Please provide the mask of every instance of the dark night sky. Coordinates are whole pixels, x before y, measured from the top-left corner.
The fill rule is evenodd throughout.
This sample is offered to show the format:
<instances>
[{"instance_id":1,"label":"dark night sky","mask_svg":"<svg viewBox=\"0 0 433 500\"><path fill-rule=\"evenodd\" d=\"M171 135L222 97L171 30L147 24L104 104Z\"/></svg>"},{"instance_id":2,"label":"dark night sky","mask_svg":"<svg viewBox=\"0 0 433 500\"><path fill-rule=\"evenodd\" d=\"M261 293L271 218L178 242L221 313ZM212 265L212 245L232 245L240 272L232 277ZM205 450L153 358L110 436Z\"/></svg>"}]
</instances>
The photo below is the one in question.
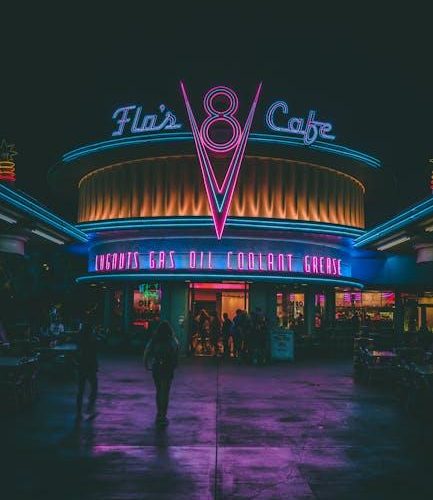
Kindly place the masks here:
<instances>
[{"instance_id":1,"label":"dark night sky","mask_svg":"<svg viewBox=\"0 0 433 500\"><path fill-rule=\"evenodd\" d=\"M433 157L432 131L433 97L432 42L427 12L389 11L317 11L312 7L296 15L286 9L291 3L267 2L262 9L233 12L230 3L204 10L197 1L197 7L175 12L166 5L164 10L93 12L81 10L74 3L70 11L27 11L25 17L18 12L8 14L9 24L2 27L2 49L0 135L15 143L19 153L17 157L18 186L70 218L74 216L74 199L67 203L47 187L46 172L64 152L92 141L109 139L112 129L111 115L116 106L133 102L152 109L162 101L176 109L184 109L178 98L178 82L181 77L197 92L206 90L211 84L228 84L250 95L258 81L263 80L268 103L274 98L284 98L298 117L316 108L320 115L333 123L338 142L378 157L383 161L383 172L370 187L368 223L375 223L405 206L429 194L428 158Z\"/></svg>"}]
</instances>

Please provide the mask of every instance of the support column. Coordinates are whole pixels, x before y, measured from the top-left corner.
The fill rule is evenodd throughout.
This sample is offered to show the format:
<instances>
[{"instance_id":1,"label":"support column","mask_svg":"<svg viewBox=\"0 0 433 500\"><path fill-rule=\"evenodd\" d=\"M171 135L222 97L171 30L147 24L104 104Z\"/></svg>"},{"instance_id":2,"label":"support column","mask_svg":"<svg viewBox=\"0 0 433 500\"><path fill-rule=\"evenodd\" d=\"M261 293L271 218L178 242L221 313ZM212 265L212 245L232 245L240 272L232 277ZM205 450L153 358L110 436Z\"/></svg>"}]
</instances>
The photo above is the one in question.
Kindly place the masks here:
<instances>
[{"instance_id":1,"label":"support column","mask_svg":"<svg viewBox=\"0 0 433 500\"><path fill-rule=\"evenodd\" d=\"M333 327L335 323L336 304L335 291L334 289L330 289L325 292L325 309L326 327Z\"/></svg>"},{"instance_id":2,"label":"support column","mask_svg":"<svg viewBox=\"0 0 433 500\"><path fill-rule=\"evenodd\" d=\"M402 296L400 291L395 291L395 298L394 321L394 334L400 336L403 334L404 324L404 308L403 303Z\"/></svg>"},{"instance_id":3,"label":"support column","mask_svg":"<svg viewBox=\"0 0 433 500\"><path fill-rule=\"evenodd\" d=\"M124 293L123 300L123 332L125 335L128 334L130 326L131 318L132 296L131 297L132 292L132 288L129 284L124 286L123 295Z\"/></svg>"},{"instance_id":4,"label":"support column","mask_svg":"<svg viewBox=\"0 0 433 500\"><path fill-rule=\"evenodd\" d=\"M108 288L107 288L103 290L103 328L106 329L110 328L111 323L112 307L112 291Z\"/></svg>"},{"instance_id":5,"label":"support column","mask_svg":"<svg viewBox=\"0 0 433 500\"><path fill-rule=\"evenodd\" d=\"M188 309L187 305L188 295L188 286L183 282L166 282L161 285L162 290L161 311L161 319L169 322L172 327L179 342L181 351L183 353L187 352L189 340L188 337L188 323L187 319Z\"/></svg>"},{"instance_id":6,"label":"support column","mask_svg":"<svg viewBox=\"0 0 433 500\"><path fill-rule=\"evenodd\" d=\"M315 308L315 291L312 287L308 287L304 295L305 299L304 300L304 310L305 318L304 316L305 326L305 332L308 336L312 334L314 330Z\"/></svg>"},{"instance_id":7,"label":"support column","mask_svg":"<svg viewBox=\"0 0 433 500\"><path fill-rule=\"evenodd\" d=\"M425 331L427 330L427 310L426 305L420 305L420 318L421 322L420 326L420 330Z\"/></svg>"},{"instance_id":8,"label":"support column","mask_svg":"<svg viewBox=\"0 0 433 500\"><path fill-rule=\"evenodd\" d=\"M265 315L267 319L268 325L272 329L276 323L277 304L276 303L276 290L274 285L263 283L251 283L249 291L249 306L250 312L254 312L255 308L259 307Z\"/></svg>"}]
</instances>

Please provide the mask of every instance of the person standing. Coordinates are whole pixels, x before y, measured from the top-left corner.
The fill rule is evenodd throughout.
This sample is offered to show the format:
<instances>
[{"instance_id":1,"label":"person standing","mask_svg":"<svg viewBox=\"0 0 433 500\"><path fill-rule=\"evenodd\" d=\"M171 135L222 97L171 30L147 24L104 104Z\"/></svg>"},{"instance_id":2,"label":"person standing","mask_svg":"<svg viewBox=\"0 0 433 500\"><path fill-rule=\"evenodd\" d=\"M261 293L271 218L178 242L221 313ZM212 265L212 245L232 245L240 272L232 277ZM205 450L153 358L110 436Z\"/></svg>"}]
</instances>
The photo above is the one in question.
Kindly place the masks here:
<instances>
[{"instance_id":1,"label":"person standing","mask_svg":"<svg viewBox=\"0 0 433 500\"><path fill-rule=\"evenodd\" d=\"M49 331L52 336L58 336L56 337L63 335L65 330L63 323L61 322L59 318L56 318L50 325Z\"/></svg>"},{"instance_id":2,"label":"person standing","mask_svg":"<svg viewBox=\"0 0 433 500\"><path fill-rule=\"evenodd\" d=\"M214 356L217 356L219 352L219 342L221 334L221 324L217 314L214 312L211 316L210 325L210 335L211 341L214 351Z\"/></svg>"},{"instance_id":3,"label":"person standing","mask_svg":"<svg viewBox=\"0 0 433 500\"><path fill-rule=\"evenodd\" d=\"M233 319L231 332L233 339L233 349L234 357L237 358L241 355L242 340L242 324L241 326L242 319L241 317L242 313L242 309L237 309L235 315Z\"/></svg>"},{"instance_id":4,"label":"person standing","mask_svg":"<svg viewBox=\"0 0 433 500\"><path fill-rule=\"evenodd\" d=\"M95 404L97 396L98 383L97 376L98 369L97 348L97 339L92 327L89 323L82 323L81 331L79 332L78 339L77 364L78 362L78 390L76 404L76 419L81 421L82 413L83 400L86 383L88 382L90 386L90 393L88 399L87 411L91 416L95 414Z\"/></svg>"},{"instance_id":5,"label":"person standing","mask_svg":"<svg viewBox=\"0 0 433 500\"><path fill-rule=\"evenodd\" d=\"M229 339L232 333L232 326L233 324L229 317L227 313L223 313L222 335L223 339L224 349L224 354L225 358L230 356L230 352Z\"/></svg>"},{"instance_id":6,"label":"person standing","mask_svg":"<svg viewBox=\"0 0 433 500\"><path fill-rule=\"evenodd\" d=\"M357 311L355 311L351 319L352 329L355 334L359 333L360 327L360 319L359 315Z\"/></svg>"},{"instance_id":7,"label":"person standing","mask_svg":"<svg viewBox=\"0 0 433 500\"><path fill-rule=\"evenodd\" d=\"M151 369L156 391L156 404L157 410L156 423L160 425L168 425L167 414L170 390L174 375L174 371L178 363L178 355L179 347L178 342L170 325L167 321L162 321L159 325L153 337L148 344L144 353L144 364L147 370L151 362Z\"/></svg>"},{"instance_id":8,"label":"person standing","mask_svg":"<svg viewBox=\"0 0 433 500\"><path fill-rule=\"evenodd\" d=\"M252 326L252 353L251 358L252 362L265 364L267 355L266 351L267 335L267 330L266 319L260 307L256 307L254 312L251 314Z\"/></svg>"}]
</instances>

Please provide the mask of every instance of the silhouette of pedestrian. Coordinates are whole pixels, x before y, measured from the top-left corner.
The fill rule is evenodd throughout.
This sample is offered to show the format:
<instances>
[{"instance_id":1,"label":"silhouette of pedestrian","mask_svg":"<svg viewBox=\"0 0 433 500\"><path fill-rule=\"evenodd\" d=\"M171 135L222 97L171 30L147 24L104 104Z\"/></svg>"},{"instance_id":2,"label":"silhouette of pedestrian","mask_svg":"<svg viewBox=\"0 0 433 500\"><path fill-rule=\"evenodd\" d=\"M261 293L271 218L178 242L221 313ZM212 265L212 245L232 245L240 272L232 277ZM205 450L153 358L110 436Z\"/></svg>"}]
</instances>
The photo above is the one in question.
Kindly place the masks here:
<instances>
[{"instance_id":1,"label":"silhouette of pedestrian","mask_svg":"<svg viewBox=\"0 0 433 500\"><path fill-rule=\"evenodd\" d=\"M230 356L230 352L229 339L232 333L232 331L231 333L233 323L232 322L229 318L228 314L227 313L223 313L223 317L222 332L224 347L224 354L225 358Z\"/></svg>"},{"instance_id":2,"label":"silhouette of pedestrian","mask_svg":"<svg viewBox=\"0 0 433 500\"><path fill-rule=\"evenodd\" d=\"M156 391L156 404L157 410L156 423L162 425L168 425L167 413L169 401L169 395L175 369L178 363L178 352L179 348L178 343L171 326L167 321L162 321L159 325L154 336L150 341L147 346L144 353L144 362L146 369L149 369L149 362L151 362L151 368Z\"/></svg>"},{"instance_id":3,"label":"silhouette of pedestrian","mask_svg":"<svg viewBox=\"0 0 433 500\"><path fill-rule=\"evenodd\" d=\"M97 375L98 368L97 351L97 339L92 327L89 323L83 323L78 336L78 350L77 354L78 372L78 391L76 405L76 417L79 421L82 417L82 413L83 399L86 382L90 384L90 392L88 400L87 411L90 415L94 415L98 386Z\"/></svg>"}]
</instances>

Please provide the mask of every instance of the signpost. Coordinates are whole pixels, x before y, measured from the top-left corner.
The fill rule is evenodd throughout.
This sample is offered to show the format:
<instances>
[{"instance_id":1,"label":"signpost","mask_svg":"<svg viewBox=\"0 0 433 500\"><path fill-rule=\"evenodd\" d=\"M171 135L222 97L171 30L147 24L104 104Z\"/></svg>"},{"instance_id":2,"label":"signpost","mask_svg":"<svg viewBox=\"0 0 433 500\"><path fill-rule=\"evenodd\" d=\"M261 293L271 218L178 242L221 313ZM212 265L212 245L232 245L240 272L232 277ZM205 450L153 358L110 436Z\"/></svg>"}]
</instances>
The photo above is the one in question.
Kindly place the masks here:
<instances>
[{"instance_id":1,"label":"signpost","mask_svg":"<svg viewBox=\"0 0 433 500\"><path fill-rule=\"evenodd\" d=\"M294 331L283 328L275 328L271 333L271 359L281 361L294 361Z\"/></svg>"}]
</instances>

